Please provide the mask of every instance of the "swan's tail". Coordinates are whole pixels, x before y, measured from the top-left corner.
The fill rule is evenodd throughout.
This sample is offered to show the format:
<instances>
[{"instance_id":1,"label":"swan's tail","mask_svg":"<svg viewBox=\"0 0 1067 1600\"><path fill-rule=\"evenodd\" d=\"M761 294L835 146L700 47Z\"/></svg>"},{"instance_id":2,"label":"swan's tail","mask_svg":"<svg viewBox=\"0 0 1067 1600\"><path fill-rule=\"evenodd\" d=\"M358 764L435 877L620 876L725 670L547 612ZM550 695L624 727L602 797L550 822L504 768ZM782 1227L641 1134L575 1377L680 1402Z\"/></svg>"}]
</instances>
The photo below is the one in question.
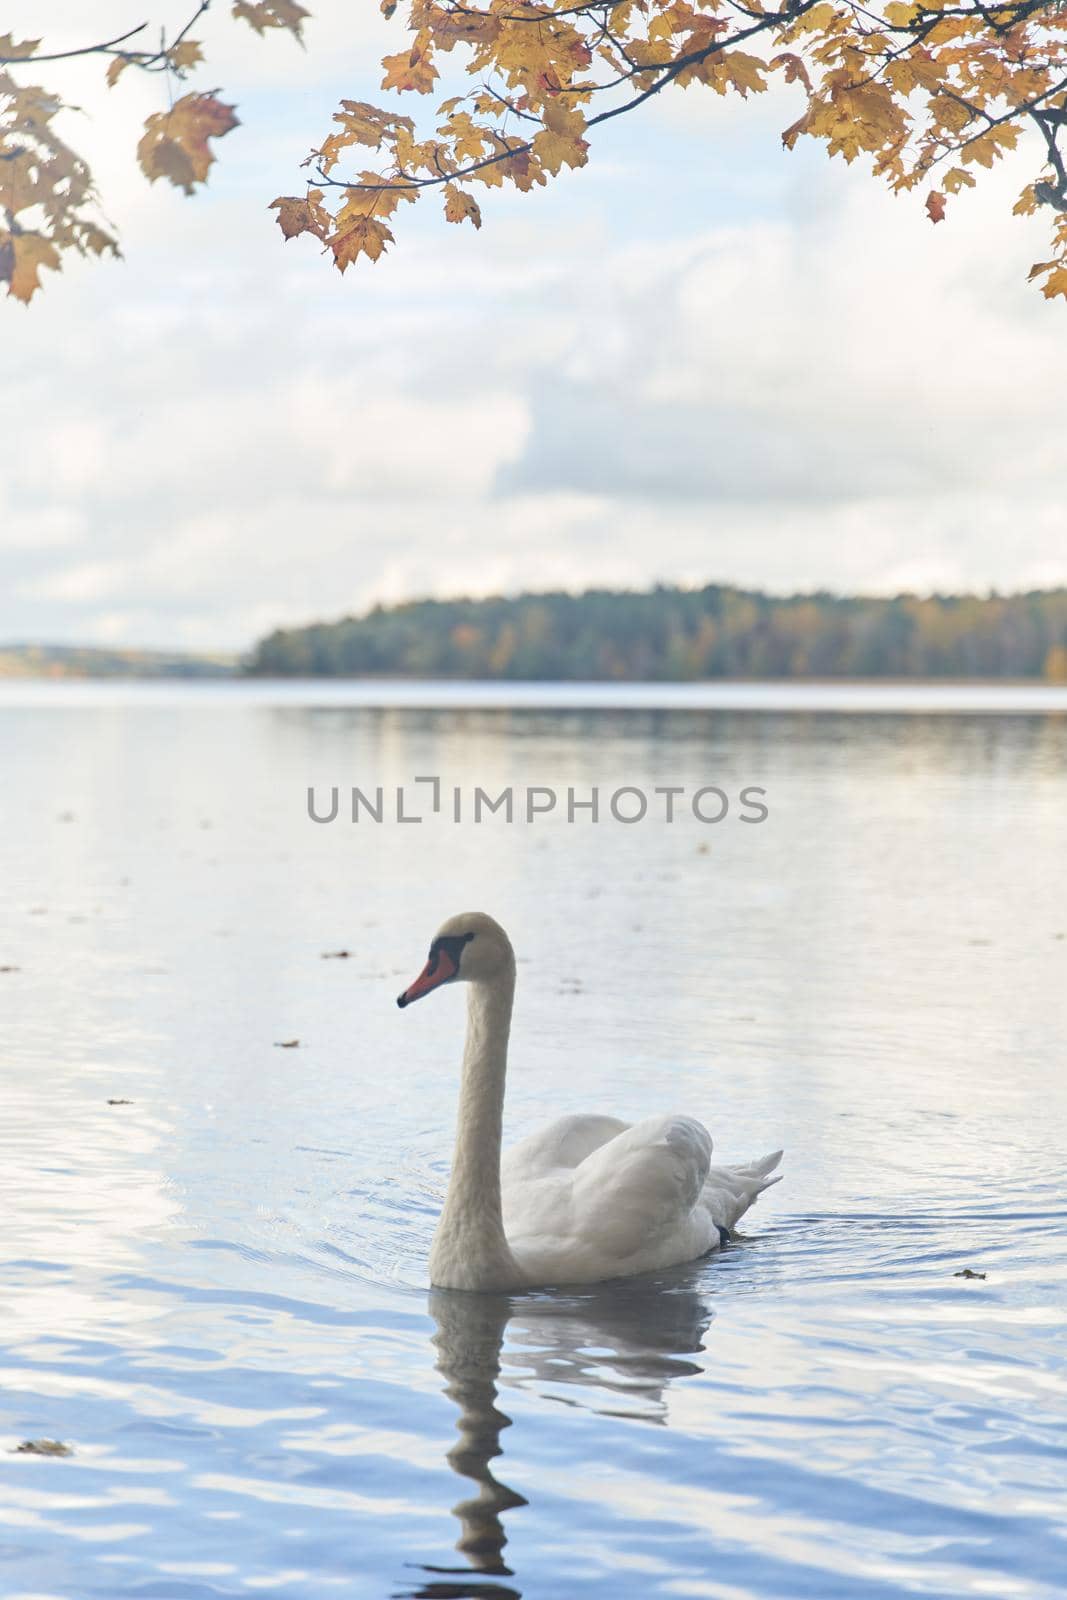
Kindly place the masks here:
<instances>
[{"instance_id":1,"label":"swan's tail","mask_svg":"<svg viewBox=\"0 0 1067 1600\"><path fill-rule=\"evenodd\" d=\"M719 1229L730 1231L755 1202L761 1193L781 1180L783 1173L771 1175L782 1159L783 1151L779 1150L764 1157L745 1164L710 1168L705 1183L702 1197Z\"/></svg>"}]
</instances>

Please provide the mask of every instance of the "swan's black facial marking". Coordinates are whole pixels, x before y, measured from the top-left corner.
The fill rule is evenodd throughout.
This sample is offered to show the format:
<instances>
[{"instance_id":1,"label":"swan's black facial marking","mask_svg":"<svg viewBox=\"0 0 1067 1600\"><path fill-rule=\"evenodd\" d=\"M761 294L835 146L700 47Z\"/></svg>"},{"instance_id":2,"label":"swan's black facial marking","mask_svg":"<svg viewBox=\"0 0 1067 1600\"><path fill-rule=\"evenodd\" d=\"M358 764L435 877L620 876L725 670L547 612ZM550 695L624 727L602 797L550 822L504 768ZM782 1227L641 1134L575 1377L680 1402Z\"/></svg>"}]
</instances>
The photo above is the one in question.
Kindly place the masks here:
<instances>
[{"instance_id":1,"label":"swan's black facial marking","mask_svg":"<svg viewBox=\"0 0 1067 1600\"><path fill-rule=\"evenodd\" d=\"M430 946L429 957L430 972L436 969L442 953L451 961L456 971L452 974L453 978L458 975L463 948L476 936L472 931L461 935L445 935L436 937Z\"/></svg>"},{"instance_id":2,"label":"swan's black facial marking","mask_svg":"<svg viewBox=\"0 0 1067 1600\"><path fill-rule=\"evenodd\" d=\"M414 983L398 997L397 1004L401 1009L436 988L458 978L462 952L467 943L475 937L473 931L462 935L444 935L436 937L431 945L426 965Z\"/></svg>"}]
</instances>

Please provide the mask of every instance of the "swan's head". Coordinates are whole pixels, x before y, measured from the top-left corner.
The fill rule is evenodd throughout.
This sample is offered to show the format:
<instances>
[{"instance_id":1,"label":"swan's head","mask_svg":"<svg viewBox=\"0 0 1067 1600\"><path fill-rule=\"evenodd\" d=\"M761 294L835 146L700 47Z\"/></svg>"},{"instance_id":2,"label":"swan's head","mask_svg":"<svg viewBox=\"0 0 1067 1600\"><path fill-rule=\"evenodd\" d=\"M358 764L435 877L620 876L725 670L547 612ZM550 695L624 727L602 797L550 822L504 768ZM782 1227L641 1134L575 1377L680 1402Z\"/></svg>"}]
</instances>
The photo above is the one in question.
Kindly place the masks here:
<instances>
[{"instance_id":1,"label":"swan's head","mask_svg":"<svg viewBox=\"0 0 1067 1600\"><path fill-rule=\"evenodd\" d=\"M417 978L396 1000L401 1009L439 986L454 981L490 981L502 973L514 970L514 956L510 942L502 927L487 914L474 912L456 915L444 923L432 940L426 964Z\"/></svg>"}]
</instances>

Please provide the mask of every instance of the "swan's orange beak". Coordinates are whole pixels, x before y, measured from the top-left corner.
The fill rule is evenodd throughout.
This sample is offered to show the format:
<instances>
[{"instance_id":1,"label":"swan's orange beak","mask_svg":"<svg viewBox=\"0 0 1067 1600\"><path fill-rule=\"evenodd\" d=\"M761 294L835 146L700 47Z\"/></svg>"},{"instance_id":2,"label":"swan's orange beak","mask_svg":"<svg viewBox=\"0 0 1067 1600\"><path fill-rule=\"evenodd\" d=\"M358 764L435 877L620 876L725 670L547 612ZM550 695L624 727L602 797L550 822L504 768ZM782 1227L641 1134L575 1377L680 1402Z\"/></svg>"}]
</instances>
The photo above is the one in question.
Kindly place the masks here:
<instances>
[{"instance_id":1,"label":"swan's orange beak","mask_svg":"<svg viewBox=\"0 0 1067 1600\"><path fill-rule=\"evenodd\" d=\"M458 964L443 946L438 946L431 954L422 971L416 979L397 999L398 1007L403 1008L456 976L459 969Z\"/></svg>"}]
</instances>

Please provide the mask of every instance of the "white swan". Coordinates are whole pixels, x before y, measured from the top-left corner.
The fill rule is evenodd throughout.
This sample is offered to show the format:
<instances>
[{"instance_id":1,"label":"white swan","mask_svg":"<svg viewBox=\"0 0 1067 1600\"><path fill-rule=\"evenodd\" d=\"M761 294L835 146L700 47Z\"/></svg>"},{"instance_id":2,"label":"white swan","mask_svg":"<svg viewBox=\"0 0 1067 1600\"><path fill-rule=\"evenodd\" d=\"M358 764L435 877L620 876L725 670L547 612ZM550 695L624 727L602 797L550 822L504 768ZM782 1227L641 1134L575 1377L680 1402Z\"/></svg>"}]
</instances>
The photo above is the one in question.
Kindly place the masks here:
<instances>
[{"instance_id":1,"label":"white swan","mask_svg":"<svg viewBox=\"0 0 1067 1600\"><path fill-rule=\"evenodd\" d=\"M762 1191L779 1179L768 1176L780 1161L781 1151L743 1166L711 1167L712 1139L701 1123L681 1115L658 1116L630 1125L607 1115L564 1116L501 1155L502 1112L515 976L515 955L505 932L488 914L467 912L447 920L433 939L425 969L396 1001L402 1008L448 981L470 982L467 1034L460 1091L454 1158L447 1194L430 1251L430 1280L437 1287L485 1291L597 1282L689 1262L717 1248Z\"/></svg>"}]
</instances>

